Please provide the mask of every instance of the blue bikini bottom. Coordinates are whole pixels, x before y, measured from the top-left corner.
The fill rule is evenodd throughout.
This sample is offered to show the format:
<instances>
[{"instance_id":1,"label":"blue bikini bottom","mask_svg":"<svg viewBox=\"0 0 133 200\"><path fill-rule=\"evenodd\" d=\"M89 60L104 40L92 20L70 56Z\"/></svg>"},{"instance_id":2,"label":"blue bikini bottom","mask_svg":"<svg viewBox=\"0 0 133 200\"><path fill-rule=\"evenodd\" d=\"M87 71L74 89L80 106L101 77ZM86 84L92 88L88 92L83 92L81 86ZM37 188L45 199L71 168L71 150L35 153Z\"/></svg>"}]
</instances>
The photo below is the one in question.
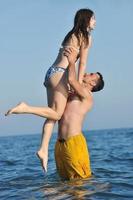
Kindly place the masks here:
<instances>
[{"instance_id":1,"label":"blue bikini bottom","mask_svg":"<svg viewBox=\"0 0 133 200\"><path fill-rule=\"evenodd\" d=\"M56 66L54 65L52 65L47 71L45 77L44 86L47 87L48 82L50 78L51 76L52 78L52 75L58 72L64 72L67 70L65 68Z\"/></svg>"}]
</instances>

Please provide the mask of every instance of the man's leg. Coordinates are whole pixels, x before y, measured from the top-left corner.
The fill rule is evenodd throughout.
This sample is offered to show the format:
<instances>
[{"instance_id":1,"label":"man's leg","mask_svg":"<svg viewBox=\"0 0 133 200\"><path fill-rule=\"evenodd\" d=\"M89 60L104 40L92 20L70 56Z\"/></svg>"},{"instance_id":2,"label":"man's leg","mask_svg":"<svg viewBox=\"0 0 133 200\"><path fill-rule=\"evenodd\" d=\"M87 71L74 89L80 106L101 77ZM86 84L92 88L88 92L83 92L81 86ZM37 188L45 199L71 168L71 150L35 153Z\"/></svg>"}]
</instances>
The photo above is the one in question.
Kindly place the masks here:
<instances>
[{"instance_id":1,"label":"man's leg","mask_svg":"<svg viewBox=\"0 0 133 200\"><path fill-rule=\"evenodd\" d=\"M55 157L57 169L61 178L65 179L69 179L69 180L73 179L82 178L87 178L91 177L91 170L90 163L89 154L86 141L82 133L78 133L80 134L75 135L64 141L65 140L59 141L57 141L55 151ZM67 160L66 158L67 156Z\"/></svg>"}]
</instances>

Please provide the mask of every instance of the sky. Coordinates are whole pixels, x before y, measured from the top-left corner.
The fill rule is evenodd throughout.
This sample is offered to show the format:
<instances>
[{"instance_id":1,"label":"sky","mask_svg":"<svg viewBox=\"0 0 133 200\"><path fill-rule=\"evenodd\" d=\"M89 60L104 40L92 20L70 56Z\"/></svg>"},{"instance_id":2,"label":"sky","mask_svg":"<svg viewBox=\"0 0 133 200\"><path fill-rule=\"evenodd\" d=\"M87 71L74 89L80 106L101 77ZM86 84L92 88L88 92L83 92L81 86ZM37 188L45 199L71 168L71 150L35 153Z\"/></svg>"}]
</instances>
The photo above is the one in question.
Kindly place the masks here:
<instances>
[{"instance_id":1,"label":"sky","mask_svg":"<svg viewBox=\"0 0 133 200\"><path fill-rule=\"evenodd\" d=\"M96 18L96 27L92 34L93 41L87 63L87 72L96 72L98 71L102 73L105 81L105 87L103 91L94 94L94 105L92 111L87 114L83 127L84 130L110 129L115 128L124 128L133 127L133 105L132 107L133 97L132 81L133 71L132 63L133 55L133 25L132 21L133 17L133 0L70 0L72 1L63 0L0 0L0 136L5 135L11 135L28 134L41 133L43 123L45 119L36 116L28 115L13 115L5 118L4 114L7 110L22 101L24 101L33 106L47 106L45 87L43 85L44 78L46 71L53 63L58 53L62 40L67 33L73 26L73 22L74 16L77 10L83 8L89 8L94 11Z\"/></svg>"}]
</instances>

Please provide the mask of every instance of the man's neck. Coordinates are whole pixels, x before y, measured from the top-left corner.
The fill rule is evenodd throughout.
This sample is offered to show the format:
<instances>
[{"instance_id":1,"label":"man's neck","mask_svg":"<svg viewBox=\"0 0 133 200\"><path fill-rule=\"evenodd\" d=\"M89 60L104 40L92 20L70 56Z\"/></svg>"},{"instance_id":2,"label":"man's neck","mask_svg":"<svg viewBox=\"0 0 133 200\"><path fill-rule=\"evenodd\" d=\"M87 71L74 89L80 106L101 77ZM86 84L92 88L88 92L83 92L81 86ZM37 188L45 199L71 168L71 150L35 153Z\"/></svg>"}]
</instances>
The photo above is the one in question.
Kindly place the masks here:
<instances>
[{"instance_id":1,"label":"man's neck","mask_svg":"<svg viewBox=\"0 0 133 200\"><path fill-rule=\"evenodd\" d=\"M82 82L82 86L89 90L91 93L92 88L93 87L88 84L84 82Z\"/></svg>"}]
</instances>

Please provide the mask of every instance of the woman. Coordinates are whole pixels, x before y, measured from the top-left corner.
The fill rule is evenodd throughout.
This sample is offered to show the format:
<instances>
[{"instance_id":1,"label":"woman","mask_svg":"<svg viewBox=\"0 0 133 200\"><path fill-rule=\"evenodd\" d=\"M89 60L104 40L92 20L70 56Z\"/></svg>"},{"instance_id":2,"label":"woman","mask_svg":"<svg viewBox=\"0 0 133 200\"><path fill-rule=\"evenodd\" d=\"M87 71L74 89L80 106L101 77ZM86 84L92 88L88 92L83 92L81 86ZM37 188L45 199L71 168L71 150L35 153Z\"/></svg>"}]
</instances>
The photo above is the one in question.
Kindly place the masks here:
<instances>
[{"instance_id":1,"label":"woman","mask_svg":"<svg viewBox=\"0 0 133 200\"><path fill-rule=\"evenodd\" d=\"M78 79L80 83L82 83L82 79L85 71L87 60L88 51L91 46L91 30L93 30L96 22L94 14L90 9L81 9L77 11L74 20L74 25L71 31L67 34L62 43L62 47L60 48L58 56L53 64L48 70L46 74L44 85L46 86L48 102L48 107L33 107L29 106L24 103L20 104L14 108L8 111L6 115L15 113L17 114L24 113L28 113L37 115L42 117L46 117L47 119L44 124L43 128L42 141L41 146L37 154L41 161L43 167L45 171L47 171L48 151L48 146L49 142L55 122L60 119L64 111L66 104L68 96L68 92L69 86L67 81L66 72L69 63L67 57L63 53L65 48L71 47L77 51L77 58L79 58L78 75Z\"/></svg>"}]
</instances>

